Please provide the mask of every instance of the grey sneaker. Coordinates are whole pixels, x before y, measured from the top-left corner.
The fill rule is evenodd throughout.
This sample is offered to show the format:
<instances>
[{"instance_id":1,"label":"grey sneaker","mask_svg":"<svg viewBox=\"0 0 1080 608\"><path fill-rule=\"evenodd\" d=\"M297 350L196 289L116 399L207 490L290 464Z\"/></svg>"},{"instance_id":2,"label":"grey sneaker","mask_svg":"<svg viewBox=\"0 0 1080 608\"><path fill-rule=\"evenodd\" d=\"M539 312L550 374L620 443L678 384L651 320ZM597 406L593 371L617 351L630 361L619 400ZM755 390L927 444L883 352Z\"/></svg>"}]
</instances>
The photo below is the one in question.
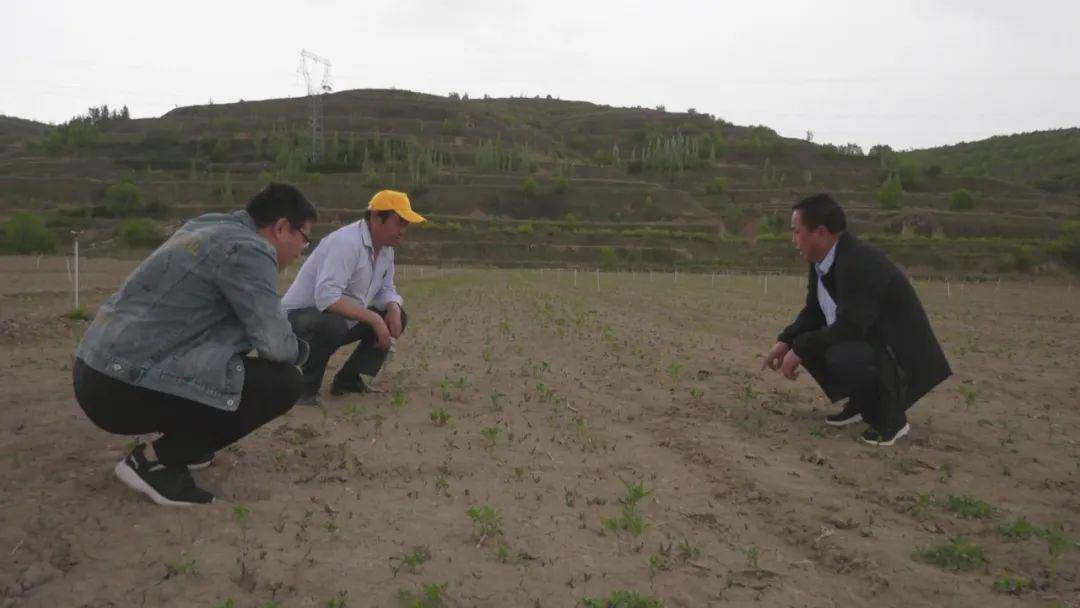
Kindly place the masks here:
<instances>
[{"instance_id":1,"label":"grey sneaker","mask_svg":"<svg viewBox=\"0 0 1080 608\"><path fill-rule=\"evenodd\" d=\"M131 488L144 494L160 505L171 506L184 506L213 503L214 495L196 486L186 465L165 465L159 462L148 462L143 454L143 444L138 444L132 452L114 467L114 473L121 481Z\"/></svg>"}]
</instances>

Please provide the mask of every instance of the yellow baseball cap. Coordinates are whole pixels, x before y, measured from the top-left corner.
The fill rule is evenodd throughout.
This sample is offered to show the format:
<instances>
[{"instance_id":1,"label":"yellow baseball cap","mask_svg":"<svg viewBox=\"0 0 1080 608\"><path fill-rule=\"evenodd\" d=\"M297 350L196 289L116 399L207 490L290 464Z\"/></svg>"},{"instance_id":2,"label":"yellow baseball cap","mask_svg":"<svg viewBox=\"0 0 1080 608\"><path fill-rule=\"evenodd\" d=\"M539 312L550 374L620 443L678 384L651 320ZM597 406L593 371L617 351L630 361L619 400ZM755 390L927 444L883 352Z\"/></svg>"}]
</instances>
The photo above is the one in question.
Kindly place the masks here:
<instances>
[{"instance_id":1,"label":"yellow baseball cap","mask_svg":"<svg viewBox=\"0 0 1080 608\"><path fill-rule=\"evenodd\" d=\"M368 210L382 211L391 210L395 212L409 223L421 223L426 221L426 219L412 210L408 195L402 192L389 190L383 190L376 193L369 202Z\"/></svg>"}]
</instances>

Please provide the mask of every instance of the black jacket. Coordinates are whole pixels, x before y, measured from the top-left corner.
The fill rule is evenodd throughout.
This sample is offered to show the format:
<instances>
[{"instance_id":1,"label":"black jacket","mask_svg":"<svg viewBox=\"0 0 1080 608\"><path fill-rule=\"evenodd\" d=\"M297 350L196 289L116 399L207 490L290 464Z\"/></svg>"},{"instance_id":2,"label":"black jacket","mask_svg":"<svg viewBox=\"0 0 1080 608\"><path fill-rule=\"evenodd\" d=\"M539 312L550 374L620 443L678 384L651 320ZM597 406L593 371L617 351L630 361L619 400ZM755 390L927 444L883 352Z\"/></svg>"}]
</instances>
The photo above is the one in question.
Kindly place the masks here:
<instances>
[{"instance_id":1,"label":"black jacket","mask_svg":"<svg viewBox=\"0 0 1080 608\"><path fill-rule=\"evenodd\" d=\"M792 345L793 350L803 359L823 359L829 346L846 341L865 341L882 350L889 351L906 378L907 389L905 399L908 408L951 374L951 369L913 287L895 264L878 248L863 242L846 232L840 234L832 267L821 279L837 306L837 321L831 326L827 326L817 298L817 275L814 265L810 263L806 304L793 323L780 334L779 340Z\"/></svg>"}]
</instances>

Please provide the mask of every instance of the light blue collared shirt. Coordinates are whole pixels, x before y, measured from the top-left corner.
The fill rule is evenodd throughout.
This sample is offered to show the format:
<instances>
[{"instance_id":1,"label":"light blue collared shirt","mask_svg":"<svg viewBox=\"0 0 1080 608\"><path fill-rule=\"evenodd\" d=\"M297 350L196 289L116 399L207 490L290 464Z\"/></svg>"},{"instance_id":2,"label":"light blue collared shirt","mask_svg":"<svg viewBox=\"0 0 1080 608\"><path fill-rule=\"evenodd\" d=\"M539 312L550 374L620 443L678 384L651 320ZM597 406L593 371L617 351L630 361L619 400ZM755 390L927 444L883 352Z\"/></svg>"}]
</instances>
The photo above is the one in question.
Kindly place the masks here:
<instances>
[{"instance_id":1,"label":"light blue collared shirt","mask_svg":"<svg viewBox=\"0 0 1080 608\"><path fill-rule=\"evenodd\" d=\"M817 296L820 308L825 317L827 326L831 326L836 322L837 310L837 305L825 287L823 282L822 277L829 272L835 260L837 241L822 261L814 264L818 276L817 287Z\"/></svg>"},{"instance_id":2,"label":"light blue collared shirt","mask_svg":"<svg viewBox=\"0 0 1080 608\"><path fill-rule=\"evenodd\" d=\"M304 308L316 308L322 312L341 298L359 307L385 310L391 301L403 306L403 298L397 293L394 283L394 251L392 247L381 247L376 261L371 234L366 221L361 220L342 227L324 237L305 261L293 282L282 299L282 307L286 312Z\"/></svg>"}]
</instances>

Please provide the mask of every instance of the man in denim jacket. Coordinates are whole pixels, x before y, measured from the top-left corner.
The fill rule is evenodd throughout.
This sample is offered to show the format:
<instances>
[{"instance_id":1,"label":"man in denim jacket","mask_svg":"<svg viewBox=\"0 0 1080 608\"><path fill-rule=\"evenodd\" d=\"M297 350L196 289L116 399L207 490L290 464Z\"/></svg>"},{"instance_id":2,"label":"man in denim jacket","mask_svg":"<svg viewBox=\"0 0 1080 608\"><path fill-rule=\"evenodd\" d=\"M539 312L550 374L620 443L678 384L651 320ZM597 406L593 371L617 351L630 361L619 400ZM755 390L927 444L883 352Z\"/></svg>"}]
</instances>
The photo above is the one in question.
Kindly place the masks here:
<instances>
[{"instance_id":1,"label":"man in denim jacket","mask_svg":"<svg viewBox=\"0 0 1080 608\"><path fill-rule=\"evenodd\" d=\"M303 387L299 366L307 359L308 345L296 337L281 308L276 275L307 247L316 210L294 185L272 183L253 197L244 210L228 214L207 214L190 220L136 268L115 294L102 305L75 352L74 383L76 399L88 417L103 430L119 434L162 433L156 441L138 446L113 469L124 483L162 505L187 505L213 502L212 494L196 486L188 469L209 466L216 451L235 442L293 407ZM254 350L259 358L244 356Z\"/></svg>"}]
</instances>

